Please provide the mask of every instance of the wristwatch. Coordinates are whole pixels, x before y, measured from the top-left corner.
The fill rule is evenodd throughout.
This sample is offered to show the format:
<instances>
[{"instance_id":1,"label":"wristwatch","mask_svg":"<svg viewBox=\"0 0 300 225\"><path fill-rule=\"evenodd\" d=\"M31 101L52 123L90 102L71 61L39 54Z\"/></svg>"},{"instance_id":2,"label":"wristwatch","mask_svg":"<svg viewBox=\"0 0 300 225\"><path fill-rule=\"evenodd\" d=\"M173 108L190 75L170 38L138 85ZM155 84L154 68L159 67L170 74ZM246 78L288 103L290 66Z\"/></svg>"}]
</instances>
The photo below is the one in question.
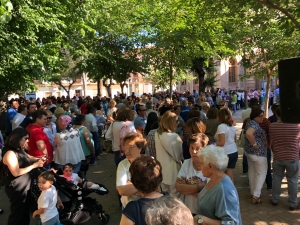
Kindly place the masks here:
<instances>
[{"instance_id":1,"label":"wristwatch","mask_svg":"<svg viewBox=\"0 0 300 225\"><path fill-rule=\"evenodd\" d=\"M202 225L203 221L203 217L204 216L200 215L198 217L197 223L201 225Z\"/></svg>"}]
</instances>

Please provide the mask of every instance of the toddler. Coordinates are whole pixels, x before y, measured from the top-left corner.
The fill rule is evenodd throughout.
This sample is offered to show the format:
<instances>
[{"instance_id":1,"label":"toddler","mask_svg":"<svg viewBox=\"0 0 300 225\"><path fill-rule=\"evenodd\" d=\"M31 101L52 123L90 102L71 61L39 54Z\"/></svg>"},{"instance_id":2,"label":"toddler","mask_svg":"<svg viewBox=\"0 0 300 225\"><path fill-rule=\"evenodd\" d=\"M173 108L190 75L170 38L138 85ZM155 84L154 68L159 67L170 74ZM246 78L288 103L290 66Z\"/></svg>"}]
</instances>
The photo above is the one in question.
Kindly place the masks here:
<instances>
[{"instance_id":1,"label":"toddler","mask_svg":"<svg viewBox=\"0 0 300 225\"><path fill-rule=\"evenodd\" d=\"M63 175L61 175L69 181L76 185L78 185L78 183L83 183L83 187L85 188L98 189L104 191L106 191L107 190L103 188L99 186L99 185L89 181L84 181L84 184L83 181L78 175L79 174L74 173L74 166L72 164L68 163L69 164L65 164L63 168Z\"/></svg>"},{"instance_id":2,"label":"toddler","mask_svg":"<svg viewBox=\"0 0 300 225\"><path fill-rule=\"evenodd\" d=\"M63 208L63 206L57 194L56 188L53 186L54 178L54 177L53 173L49 171L44 171L46 172L41 173L39 177L38 178L38 186L41 191L42 191L38 199L38 210L34 211L33 215L32 216L33 218L38 215L40 215L42 225L54 225L58 223L59 221L58 209L55 206Z\"/></svg>"}]
</instances>

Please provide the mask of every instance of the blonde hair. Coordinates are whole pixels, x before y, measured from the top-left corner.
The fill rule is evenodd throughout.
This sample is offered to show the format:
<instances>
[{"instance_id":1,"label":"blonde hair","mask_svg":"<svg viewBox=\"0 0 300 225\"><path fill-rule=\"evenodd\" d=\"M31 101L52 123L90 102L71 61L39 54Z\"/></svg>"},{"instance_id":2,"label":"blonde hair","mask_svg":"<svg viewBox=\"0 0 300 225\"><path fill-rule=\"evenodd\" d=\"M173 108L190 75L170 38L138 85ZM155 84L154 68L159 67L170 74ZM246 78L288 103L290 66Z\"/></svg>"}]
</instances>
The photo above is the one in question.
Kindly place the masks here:
<instances>
[{"instance_id":1,"label":"blonde hair","mask_svg":"<svg viewBox=\"0 0 300 225\"><path fill-rule=\"evenodd\" d=\"M54 114L57 119L62 115L64 115L65 111L62 107L57 107L54 112Z\"/></svg>"},{"instance_id":2,"label":"blonde hair","mask_svg":"<svg viewBox=\"0 0 300 225\"><path fill-rule=\"evenodd\" d=\"M116 101L112 100L109 102L109 106L115 107L116 105Z\"/></svg>"},{"instance_id":3,"label":"blonde hair","mask_svg":"<svg viewBox=\"0 0 300 225\"><path fill-rule=\"evenodd\" d=\"M178 118L178 117L175 113L168 110L162 115L159 123L159 127L157 131L159 133L157 134L162 134L164 132L170 133L174 132L176 128L174 124L177 122Z\"/></svg>"}]
</instances>

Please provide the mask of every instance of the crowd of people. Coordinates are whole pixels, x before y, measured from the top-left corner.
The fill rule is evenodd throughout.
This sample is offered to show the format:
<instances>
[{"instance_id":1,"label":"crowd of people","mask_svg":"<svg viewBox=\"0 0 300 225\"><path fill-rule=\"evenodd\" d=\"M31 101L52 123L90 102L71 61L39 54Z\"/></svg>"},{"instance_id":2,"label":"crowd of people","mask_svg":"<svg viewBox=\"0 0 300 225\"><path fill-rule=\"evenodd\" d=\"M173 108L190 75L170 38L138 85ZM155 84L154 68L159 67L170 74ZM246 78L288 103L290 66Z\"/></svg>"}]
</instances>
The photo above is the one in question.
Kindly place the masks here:
<instances>
[{"instance_id":1,"label":"crowd of people","mask_svg":"<svg viewBox=\"0 0 300 225\"><path fill-rule=\"evenodd\" d=\"M244 93L240 91L227 92L219 89L215 92L199 93L195 91L181 94L175 91L171 100L167 93L147 94L137 97L133 92L131 96L120 95L113 98L87 97L55 97L27 102L21 99L11 99L7 115L4 147L2 153L4 166L6 164L8 177L5 190L12 204L8 224L30 224L28 195L30 187L30 171L38 167L44 167L47 171L52 168L64 170L66 179L78 182L82 181L76 176L82 163L87 163L92 166L97 165L102 155L113 153L116 167L116 187L119 194L122 208L122 216L120 224L161 224L156 221L184 221L179 224L242 224L238 194L234 185L234 171L238 158L238 153L235 123L231 114L244 107ZM254 95L249 101L251 108L243 111L245 142L243 162L243 171L249 173L249 179L252 202L256 204L261 203L260 192L265 179L269 189L273 188L272 205L278 205L281 181L284 174L284 169L288 170L287 177L289 184L289 197L290 209L294 210L298 208L297 192L295 182L299 167L299 129L297 124L285 124L280 122L280 106L274 103L272 107L275 117L265 118L259 102L259 95ZM290 154L282 154L278 148L284 144L278 142L279 129L293 129L293 137L287 135L285 143L290 149ZM42 175L39 179L39 187L53 193L51 176ZM52 221L52 217L57 221L55 209L49 218L46 210L40 210L34 215L41 215L42 224L48 224L46 220ZM183 211L188 211L190 215L170 215L178 209L172 209L171 205L177 205ZM270 156L271 148L274 154L273 171L273 183L271 173ZM61 208L62 204L57 196L53 201ZM90 188L98 188L92 182L86 185ZM39 208L45 209L45 205L40 199ZM166 208L156 207L157 204L166 204ZM18 187L22 182L22 188Z\"/></svg>"}]
</instances>

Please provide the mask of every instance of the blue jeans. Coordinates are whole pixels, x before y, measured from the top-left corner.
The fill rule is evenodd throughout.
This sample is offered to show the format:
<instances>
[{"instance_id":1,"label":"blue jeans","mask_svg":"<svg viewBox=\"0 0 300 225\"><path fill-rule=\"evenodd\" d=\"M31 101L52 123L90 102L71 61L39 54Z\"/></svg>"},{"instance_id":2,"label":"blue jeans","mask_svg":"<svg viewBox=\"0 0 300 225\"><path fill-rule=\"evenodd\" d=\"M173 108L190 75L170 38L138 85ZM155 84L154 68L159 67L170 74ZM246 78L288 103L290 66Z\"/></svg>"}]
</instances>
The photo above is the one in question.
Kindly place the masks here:
<instances>
[{"instance_id":1,"label":"blue jeans","mask_svg":"<svg viewBox=\"0 0 300 225\"><path fill-rule=\"evenodd\" d=\"M234 104L232 104L233 107L233 111L235 114L236 110L236 103Z\"/></svg>"},{"instance_id":2,"label":"blue jeans","mask_svg":"<svg viewBox=\"0 0 300 225\"><path fill-rule=\"evenodd\" d=\"M288 183L288 201L291 207L296 207L298 204L297 194L298 190L298 176L299 164L299 160L291 161L278 160L274 159L273 162L273 181L272 200L275 204L279 201L281 190L282 178L283 180L285 169L286 171L286 176Z\"/></svg>"}]
</instances>

